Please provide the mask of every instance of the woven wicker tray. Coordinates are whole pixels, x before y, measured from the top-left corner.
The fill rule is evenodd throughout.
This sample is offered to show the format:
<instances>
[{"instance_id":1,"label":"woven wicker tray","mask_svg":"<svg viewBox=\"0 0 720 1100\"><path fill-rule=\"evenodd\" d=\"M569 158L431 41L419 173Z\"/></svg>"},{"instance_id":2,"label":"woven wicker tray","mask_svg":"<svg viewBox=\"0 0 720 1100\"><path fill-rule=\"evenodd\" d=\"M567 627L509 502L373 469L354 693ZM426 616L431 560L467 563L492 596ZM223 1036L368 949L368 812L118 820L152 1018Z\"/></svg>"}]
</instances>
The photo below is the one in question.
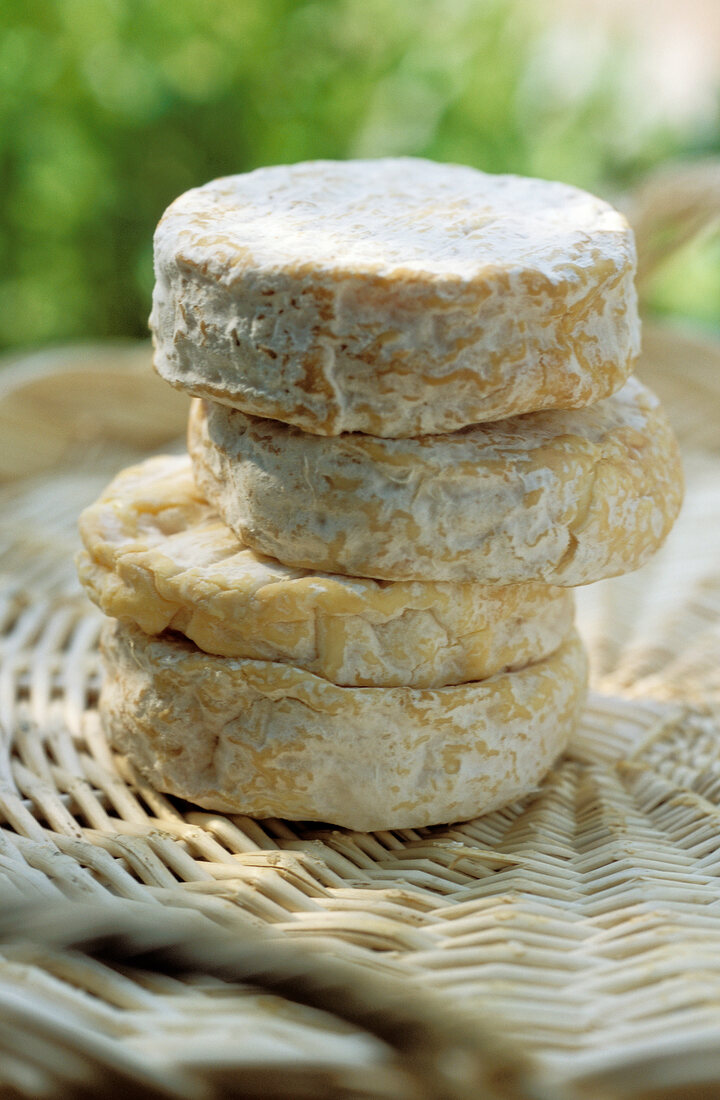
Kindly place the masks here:
<instances>
[{"instance_id":1,"label":"woven wicker tray","mask_svg":"<svg viewBox=\"0 0 720 1100\"><path fill-rule=\"evenodd\" d=\"M84 349L22 361L0 373L0 433L6 444L0 465L0 626L0 1096L65 1095L383 1097L710 1097L720 1093L720 352L715 346L652 327L646 334L642 374L666 401L686 452L687 498L681 519L661 555L637 574L579 591L579 623L592 653L593 689L578 738L542 788L521 802L481 819L448 827L367 835L336 829L211 814L153 792L103 741L96 715L98 614L81 596L72 567L76 515L120 466L150 451L180 447L187 404L150 374L148 347Z\"/></svg>"}]
</instances>

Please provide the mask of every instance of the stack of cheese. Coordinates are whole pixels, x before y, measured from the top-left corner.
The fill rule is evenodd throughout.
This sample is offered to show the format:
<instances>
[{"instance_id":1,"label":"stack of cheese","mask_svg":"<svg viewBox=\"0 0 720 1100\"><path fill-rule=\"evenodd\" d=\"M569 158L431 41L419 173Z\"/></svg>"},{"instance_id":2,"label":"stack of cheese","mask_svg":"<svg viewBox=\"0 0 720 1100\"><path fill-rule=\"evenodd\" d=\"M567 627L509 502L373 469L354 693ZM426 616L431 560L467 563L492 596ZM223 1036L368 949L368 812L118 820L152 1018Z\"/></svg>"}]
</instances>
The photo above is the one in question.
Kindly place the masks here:
<instances>
[{"instance_id":1,"label":"stack of cheese","mask_svg":"<svg viewBox=\"0 0 720 1100\"><path fill-rule=\"evenodd\" d=\"M587 662L574 630L571 587L635 569L662 543L680 506L681 478L675 441L657 399L629 375L639 347L632 234L622 217L606 204L569 186L405 159L276 167L213 182L177 199L157 227L153 328L158 372L198 398L190 415L189 458L158 458L122 473L82 518L81 576L95 602L118 620L106 630L102 718L110 737L158 787L213 809L331 822L365 830L421 826L485 813L533 789L567 742L580 715Z\"/></svg>"}]
</instances>

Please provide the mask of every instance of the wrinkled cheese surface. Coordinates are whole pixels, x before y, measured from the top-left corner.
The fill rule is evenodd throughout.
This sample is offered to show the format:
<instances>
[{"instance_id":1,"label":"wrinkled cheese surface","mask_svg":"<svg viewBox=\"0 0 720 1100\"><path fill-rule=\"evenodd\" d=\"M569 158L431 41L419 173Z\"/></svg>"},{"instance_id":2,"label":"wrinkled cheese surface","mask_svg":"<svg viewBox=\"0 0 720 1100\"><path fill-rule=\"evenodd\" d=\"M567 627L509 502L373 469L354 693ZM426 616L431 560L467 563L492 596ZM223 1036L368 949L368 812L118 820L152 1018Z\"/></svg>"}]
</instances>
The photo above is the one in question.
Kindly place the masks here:
<instances>
[{"instance_id":1,"label":"wrinkled cheese surface","mask_svg":"<svg viewBox=\"0 0 720 1100\"><path fill-rule=\"evenodd\" d=\"M343 573L389 579L429 578L503 585L534 580L570 587L632 571L657 551L674 522L682 499L682 473L676 440L657 398L634 377L616 394L586 409L533 413L448 434L407 439L381 439L355 433L327 439L207 401L194 403L190 418L189 445L198 484L229 526L249 545L295 567L315 567Z\"/></svg>"},{"instance_id":2,"label":"wrinkled cheese surface","mask_svg":"<svg viewBox=\"0 0 720 1100\"><path fill-rule=\"evenodd\" d=\"M179 637L149 637L136 628L109 622L103 642L106 673L100 701L101 719L111 740L156 787L215 810L294 819L320 820L362 830L416 827L473 817L520 797L536 785L566 745L578 721L586 686L586 659L576 635L551 656L522 670L499 674L479 683L428 689L404 687L341 687L288 664L209 656Z\"/></svg>"},{"instance_id":3,"label":"wrinkled cheese surface","mask_svg":"<svg viewBox=\"0 0 720 1100\"><path fill-rule=\"evenodd\" d=\"M106 614L137 625L148 634L158 634L169 628L181 632L208 653L290 662L340 684L435 686L482 679L502 669L522 667L554 651L572 629L573 606L571 593L541 584L495 587L449 582L383 582L294 569L247 548L198 494L188 457L159 456L121 472L79 519L85 548L78 558L79 575L90 596Z\"/></svg>"},{"instance_id":4,"label":"wrinkled cheese surface","mask_svg":"<svg viewBox=\"0 0 720 1100\"><path fill-rule=\"evenodd\" d=\"M632 233L623 216L601 200L563 183L482 173L476 169L409 158L314 163L266 168L214 181L180 196L166 211L155 232L155 287L151 319L157 371L173 385L257 415L274 418L324 436L353 430L390 438L453 431L466 425L546 408L573 408L590 404L620 388L639 353L639 324L634 286L635 251Z\"/></svg>"}]
</instances>

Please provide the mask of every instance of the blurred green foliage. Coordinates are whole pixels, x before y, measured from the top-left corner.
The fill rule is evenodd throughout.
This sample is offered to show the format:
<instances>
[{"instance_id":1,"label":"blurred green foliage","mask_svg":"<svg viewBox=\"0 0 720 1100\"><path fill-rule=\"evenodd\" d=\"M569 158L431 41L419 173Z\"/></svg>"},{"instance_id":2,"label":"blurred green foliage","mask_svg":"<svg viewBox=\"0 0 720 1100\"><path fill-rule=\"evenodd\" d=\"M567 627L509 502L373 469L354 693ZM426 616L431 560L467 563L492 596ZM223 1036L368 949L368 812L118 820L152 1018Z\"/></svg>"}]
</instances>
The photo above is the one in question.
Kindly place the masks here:
<instances>
[{"instance_id":1,"label":"blurred green foliage","mask_svg":"<svg viewBox=\"0 0 720 1100\"><path fill-rule=\"evenodd\" d=\"M513 0L4 0L0 13L0 174L4 204L0 218L0 346L9 347L75 339L145 334L152 286L151 232L165 206L180 192L214 177L263 165L307 159L408 153L467 163L486 169L560 178L611 195L652 165L698 139L682 137L657 121L638 130L627 102L622 48L592 56L569 80L563 58L552 44L542 5ZM696 314L706 316L716 285L707 271L694 277L704 297ZM663 284L658 306L672 309L672 280Z\"/></svg>"}]
</instances>

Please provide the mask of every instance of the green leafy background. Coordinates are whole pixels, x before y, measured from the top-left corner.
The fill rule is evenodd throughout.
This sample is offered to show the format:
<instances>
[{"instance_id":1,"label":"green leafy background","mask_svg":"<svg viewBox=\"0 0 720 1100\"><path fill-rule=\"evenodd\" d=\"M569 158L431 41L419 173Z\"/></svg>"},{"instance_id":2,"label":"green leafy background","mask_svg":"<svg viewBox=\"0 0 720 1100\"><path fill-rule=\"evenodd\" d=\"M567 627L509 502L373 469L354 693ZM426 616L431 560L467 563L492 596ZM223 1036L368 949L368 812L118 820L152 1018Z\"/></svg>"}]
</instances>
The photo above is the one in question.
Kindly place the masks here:
<instances>
[{"instance_id":1,"label":"green leafy background","mask_svg":"<svg viewBox=\"0 0 720 1100\"><path fill-rule=\"evenodd\" d=\"M631 72L633 43L617 39L589 53L587 63L568 75L544 5L522 0L186 0L6 0L0 8L0 167L3 200L0 223L0 347L15 348L72 340L146 335L152 280L152 231L163 209L177 194L211 178L267 164L315 158L415 154L503 171L563 179L613 198L668 158L720 151L718 127L674 127L634 110ZM711 324L720 324L720 248L716 239L686 251L655 278L649 304L658 311L679 312Z\"/></svg>"}]
</instances>

